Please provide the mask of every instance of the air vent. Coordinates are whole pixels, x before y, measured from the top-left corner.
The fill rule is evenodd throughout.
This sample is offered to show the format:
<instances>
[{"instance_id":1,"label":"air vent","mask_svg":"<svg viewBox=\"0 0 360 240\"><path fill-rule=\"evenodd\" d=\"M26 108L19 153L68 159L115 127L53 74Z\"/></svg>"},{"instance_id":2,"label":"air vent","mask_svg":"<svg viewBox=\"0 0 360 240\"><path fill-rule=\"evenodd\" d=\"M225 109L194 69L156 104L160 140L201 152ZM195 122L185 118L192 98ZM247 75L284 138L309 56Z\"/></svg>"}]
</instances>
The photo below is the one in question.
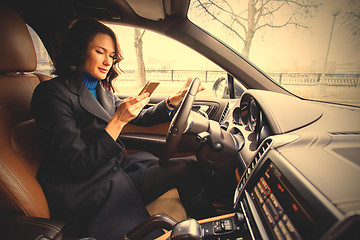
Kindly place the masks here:
<instances>
[{"instance_id":1,"label":"air vent","mask_svg":"<svg viewBox=\"0 0 360 240\"><path fill-rule=\"evenodd\" d=\"M241 180L239 184L239 192L241 192L251 174L257 165L258 162L262 160L264 155L268 152L269 149L272 144L273 140L271 139L266 139L266 140L262 142L262 143L258 149L253 159L248 166L248 167L244 173Z\"/></svg>"},{"instance_id":2,"label":"air vent","mask_svg":"<svg viewBox=\"0 0 360 240\"><path fill-rule=\"evenodd\" d=\"M229 102L228 102L223 111L222 115L221 115L219 123L222 124L225 119L228 113L229 109Z\"/></svg>"}]
</instances>

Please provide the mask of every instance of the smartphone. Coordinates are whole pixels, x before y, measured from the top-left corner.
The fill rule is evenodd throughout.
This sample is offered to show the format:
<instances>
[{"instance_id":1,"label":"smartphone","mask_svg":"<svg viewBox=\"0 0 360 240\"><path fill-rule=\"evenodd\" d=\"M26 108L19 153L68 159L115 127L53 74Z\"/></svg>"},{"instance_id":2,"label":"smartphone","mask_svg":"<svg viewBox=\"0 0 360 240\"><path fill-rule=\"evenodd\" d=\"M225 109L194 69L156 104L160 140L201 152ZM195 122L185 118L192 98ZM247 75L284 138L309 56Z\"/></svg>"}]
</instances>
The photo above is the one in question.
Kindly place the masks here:
<instances>
[{"instance_id":1,"label":"smartphone","mask_svg":"<svg viewBox=\"0 0 360 240\"><path fill-rule=\"evenodd\" d=\"M139 95L140 95L147 92L150 94L149 96L152 94L159 84L160 82L149 81L149 83L148 81L140 92Z\"/></svg>"}]
</instances>

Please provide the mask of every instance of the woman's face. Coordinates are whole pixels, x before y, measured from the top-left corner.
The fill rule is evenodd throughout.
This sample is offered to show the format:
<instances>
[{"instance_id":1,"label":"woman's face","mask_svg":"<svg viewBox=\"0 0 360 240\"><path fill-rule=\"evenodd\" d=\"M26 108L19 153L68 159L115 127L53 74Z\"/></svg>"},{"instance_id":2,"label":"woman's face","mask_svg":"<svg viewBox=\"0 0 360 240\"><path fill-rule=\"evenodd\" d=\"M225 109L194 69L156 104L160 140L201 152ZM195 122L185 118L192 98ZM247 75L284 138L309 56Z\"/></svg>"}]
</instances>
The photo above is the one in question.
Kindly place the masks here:
<instances>
[{"instance_id":1,"label":"woman's face","mask_svg":"<svg viewBox=\"0 0 360 240\"><path fill-rule=\"evenodd\" d=\"M88 46L87 52L87 56L85 62L85 68L88 73L94 77L98 79L105 79L108 72L112 66L114 61L115 51L115 45L112 39L108 34L98 33L90 42Z\"/></svg>"}]
</instances>

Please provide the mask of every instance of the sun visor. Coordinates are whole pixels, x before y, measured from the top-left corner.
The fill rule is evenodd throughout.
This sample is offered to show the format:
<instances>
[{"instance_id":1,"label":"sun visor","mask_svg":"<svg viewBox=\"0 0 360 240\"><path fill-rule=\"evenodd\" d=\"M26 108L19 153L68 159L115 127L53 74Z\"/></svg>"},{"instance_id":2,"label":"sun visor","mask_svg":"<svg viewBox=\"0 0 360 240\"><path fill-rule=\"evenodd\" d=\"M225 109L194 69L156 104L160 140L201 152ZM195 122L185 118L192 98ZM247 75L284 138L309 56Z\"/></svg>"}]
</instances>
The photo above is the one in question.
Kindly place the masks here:
<instances>
[{"instance_id":1,"label":"sun visor","mask_svg":"<svg viewBox=\"0 0 360 240\"><path fill-rule=\"evenodd\" d=\"M126 1L135 12L135 13L141 17L148 19L157 21L163 19L164 19L166 14L169 15L171 11L171 0L126 0Z\"/></svg>"}]
</instances>

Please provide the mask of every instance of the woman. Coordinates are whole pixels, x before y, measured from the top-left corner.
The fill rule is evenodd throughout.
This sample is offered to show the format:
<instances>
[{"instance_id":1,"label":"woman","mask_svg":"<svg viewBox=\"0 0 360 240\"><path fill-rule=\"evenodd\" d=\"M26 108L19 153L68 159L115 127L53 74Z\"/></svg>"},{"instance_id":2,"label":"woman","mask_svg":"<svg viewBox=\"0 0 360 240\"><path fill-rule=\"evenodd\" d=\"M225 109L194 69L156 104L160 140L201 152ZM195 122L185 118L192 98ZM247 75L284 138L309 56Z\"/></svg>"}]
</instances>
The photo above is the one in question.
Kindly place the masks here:
<instances>
[{"instance_id":1,"label":"woman","mask_svg":"<svg viewBox=\"0 0 360 240\"><path fill-rule=\"evenodd\" d=\"M178 92L156 105L146 110L141 110L149 101L149 95L146 93L136 97L130 97L122 101L113 94L112 80L118 75L117 63L123 59L114 33L110 28L93 19L81 19L74 23L64 37L55 65L55 73L59 76L39 85L34 92L32 102L32 111L40 133L40 140L43 147L44 159L39 170L39 181L43 188L48 201L52 217L66 221L69 232L79 237L89 236L101 239L117 239L150 215L144 206L170 189L176 187L183 203L189 215L196 218L208 217L217 214L204 195L204 189L196 177L196 165L194 161L182 159L171 159L167 167L159 167L157 158L149 153L143 152L127 155L123 155L124 146L118 137L124 126L129 123L146 126L169 121L173 107L179 104L183 98L190 81Z\"/></svg>"}]
</instances>

